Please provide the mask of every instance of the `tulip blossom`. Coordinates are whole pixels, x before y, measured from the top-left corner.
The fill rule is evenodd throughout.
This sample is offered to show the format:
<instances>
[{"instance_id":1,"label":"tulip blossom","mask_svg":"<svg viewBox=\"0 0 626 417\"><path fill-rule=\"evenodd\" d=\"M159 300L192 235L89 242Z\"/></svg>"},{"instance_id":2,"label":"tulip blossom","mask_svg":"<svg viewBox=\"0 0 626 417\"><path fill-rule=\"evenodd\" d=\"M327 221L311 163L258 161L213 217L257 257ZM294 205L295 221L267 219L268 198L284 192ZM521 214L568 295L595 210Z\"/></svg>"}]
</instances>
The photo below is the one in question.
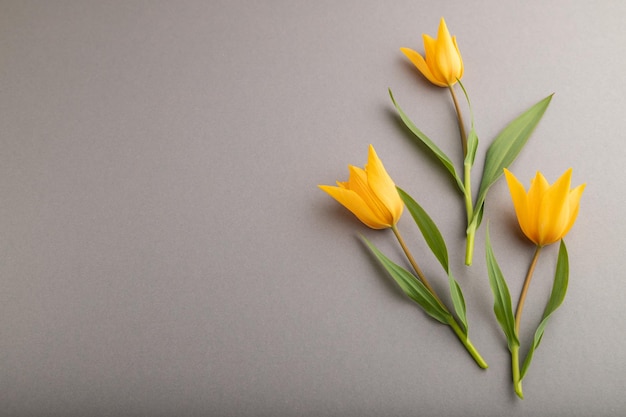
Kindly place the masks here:
<instances>
[{"instance_id":1,"label":"tulip blossom","mask_svg":"<svg viewBox=\"0 0 626 417\"><path fill-rule=\"evenodd\" d=\"M453 87L458 81L464 91L469 103L469 98L465 89L460 82L464 72L464 65L455 37L450 35L443 16L439 25L437 37L435 40L427 34L423 34L424 48L425 52L423 57L420 53L408 48L399 48L405 55L430 82L436 86L449 88L457 116L460 137L464 160L464 177L462 189L464 196L468 221L466 231L467 237L465 265L471 265L473 256L474 240L477 224L475 220L471 191L471 167L473 163L473 154L468 155L468 149L475 151L477 141L472 139L477 135L467 135L460 106Z\"/></svg>"},{"instance_id":2,"label":"tulip blossom","mask_svg":"<svg viewBox=\"0 0 626 417\"><path fill-rule=\"evenodd\" d=\"M517 178L505 168L504 172L512 198L519 225L522 231L536 246L520 295L514 319L512 318L511 302L506 284L497 265L489 240L487 240L487 261L489 265L490 279L495 302L494 310L508 341L511 359L514 390L519 397L523 399L522 381L534 354L542 338L548 318L562 303L567 289L569 266L567 250L563 239L573 225L578 214L580 199L586 185L582 184L570 190L572 169L569 169L551 186L539 170L531 181L528 193ZM552 292L544 312L542 320L535 333L534 341L529 350L520 371L520 324L527 294L538 259L543 247L561 240Z\"/></svg>"},{"instance_id":3,"label":"tulip blossom","mask_svg":"<svg viewBox=\"0 0 626 417\"><path fill-rule=\"evenodd\" d=\"M430 82L441 87L449 87L453 85L463 76L464 68L462 59L457 44L455 36L451 36L446 25L445 21L442 17L441 19L436 40L428 35L423 34L425 57L413 50L408 48L401 48L401 50L407 57Z\"/></svg>"},{"instance_id":4,"label":"tulip blossom","mask_svg":"<svg viewBox=\"0 0 626 417\"><path fill-rule=\"evenodd\" d=\"M398 193L395 184L386 171L381 161L378 157L372 145L370 145L367 163L363 169L349 165L350 176L347 182L337 182L337 186L320 185L319 187L326 192L353 213L358 219L371 228L376 229L392 228L399 220L403 211L404 204Z\"/></svg>"},{"instance_id":5,"label":"tulip blossom","mask_svg":"<svg viewBox=\"0 0 626 417\"><path fill-rule=\"evenodd\" d=\"M509 187L519 224L522 231L532 242L539 246L549 245L563 238L573 226L579 210L579 203L586 184L582 184L570 190L572 169L568 169L553 185L549 185L544 176L539 171L531 182L528 192L517 178L509 171L504 169L505 176Z\"/></svg>"},{"instance_id":6,"label":"tulip blossom","mask_svg":"<svg viewBox=\"0 0 626 417\"><path fill-rule=\"evenodd\" d=\"M363 236L364 241L375 256L408 297L419 305L430 316L441 323L450 326L479 367L486 369L488 365L469 339L464 299L459 285L449 272L448 256L444 241L434 222L420 206L405 192L397 188L378 157L372 145L370 144L367 163L363 169L349 165L350 176L347 182L337 182L337 186L318 185L323 190L349 210L366 225L374 229L391 229L415 273L410 272L388 258ZM454 306L457 318L453 315L435 291L410 252L397 226L405 204L431 249L447 273Z\"/></svg>"}]
</instances>

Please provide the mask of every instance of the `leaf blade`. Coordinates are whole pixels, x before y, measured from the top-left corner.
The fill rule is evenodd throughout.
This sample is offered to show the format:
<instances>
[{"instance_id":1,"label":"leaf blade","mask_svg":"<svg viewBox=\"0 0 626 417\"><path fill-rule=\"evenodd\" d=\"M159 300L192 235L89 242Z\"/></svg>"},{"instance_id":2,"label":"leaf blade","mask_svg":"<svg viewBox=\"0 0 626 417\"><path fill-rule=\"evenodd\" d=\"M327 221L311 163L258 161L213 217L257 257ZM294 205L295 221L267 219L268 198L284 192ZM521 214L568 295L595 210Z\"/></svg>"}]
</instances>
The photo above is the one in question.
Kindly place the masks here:
<instances>
[{"instance_id":1,"label":"leaf blade","mask_svg":"<svg viewBox=\"0 0 626 417\"><path fill-rule=\"evenodd\" d=\"M478 137L473 125L468 135L467 146L467 153L465 158L464 163L472 167L474 163L479 141L478 142Z\"/></svg>"},{"instance_id":2,"label":"leaf blade","mask_svg":"<svg viewBox=\"0 0 626 417\"><path fill-rule=\"evenodd\" d=\"M455 169L454 165L449 157L429 138L420 130L416 126L403 111L396 101L390 88L389 93L392 101L402 120L405 125L414 135L422 143L432 152L452 177L455 181L461 192L464 192L464 186L462 181Z\"/></svg>"},{"instance_id":3,"label":"leaf blade","mask_svg":"<svg viewBox=\"0 0 626 417\"><path fill-rule=\"evenodd\" d=\"M531 363L535 350L539 347L550 316L557 310L564 300L567 291L569 272L569 263L567 251L564 241L561 239L557 261L557 265L552 289L550 297L547 303L540 323L535 332L533 343L530 348L524 361L521 371L520 379L523 379Z\"/></svg>"},{"instance_id":4,"label":"leaf blade","mask_svg":"<svg viewBox=\"0 0 626 417\"><path fill-rule=\"evenodd\" d=\"M463 294L461 290L460 286L451 273L448 274L449 280L450 292L453 303L454 308L457 315L462 324L465 336L467 337L468 333L468 326L466 314L466 306Z\"/></svg>"},{"instance_id":5,"label":"leaf blade","mask_svg":"<svg viewBox=\"0 0 626 417\"><path fill-rule=\"evenodd\" d=\"M433 296L427 288L415 276L405 269L395 263L388 258L381 252L368 240L364 236L362 238L371 251L408 297L418 304L426 313L438 321L444 324L449 324L452 319L450 313L445 310Z\"/></svg>"},{"instance_id":6,"label":"leaf blade","mask_svg":"<svg viewBox=\"0 0 626 417\"><path fill-rule=\"evenodd\" d=\"M511 122L498 134L489 147L486 154L485 163L477 200L476 206L482 205L485 200L487 192L492 185L503 175L503 169L508 167L516 158L541 119L551 101L553 95L552 94L538 102L532 106Z\"/></svg>"},{"instance_id":7,"label":"leaf blade","mask_svg":"<svg viewBox=\"0 0 626 417\"><path fill-rule=\"evenodd\" d=\"M467 138L467 152L464 161L464 165L473 166L478 145L478 137L475 129L474 116L473 110L469 96L461 80L457 79L457 81L463 92L467 102L470 112L470 131Z\"/></svg>"},{"instance_id":8,"label":"leaf blade","mask_svg":"<svg viewBox=\"0 0 626 417\"><path fill-rule=\"evenodd\" d=\"M427 213L410 195L400 188L396 187L400 196L421 232L427 244L446 272L449 273L449 261L447 248L444 239L436 225L432 219Z\"/></svg>"},{"instance_id":9,"label":"leaf blade","mask_svg":"<svg viewBox=\"0 0 626 417\"><path fill-rule=\"evenodd\" d=\"M519 340L515 331L515 325L510 294L508 288L493 252L489 234L489 229L487 226L486 239L486 253L487 267L490 285L494 298L494 312L499 323L506 337L509 350L520 345Z\"/></svg>"}]
</instances>

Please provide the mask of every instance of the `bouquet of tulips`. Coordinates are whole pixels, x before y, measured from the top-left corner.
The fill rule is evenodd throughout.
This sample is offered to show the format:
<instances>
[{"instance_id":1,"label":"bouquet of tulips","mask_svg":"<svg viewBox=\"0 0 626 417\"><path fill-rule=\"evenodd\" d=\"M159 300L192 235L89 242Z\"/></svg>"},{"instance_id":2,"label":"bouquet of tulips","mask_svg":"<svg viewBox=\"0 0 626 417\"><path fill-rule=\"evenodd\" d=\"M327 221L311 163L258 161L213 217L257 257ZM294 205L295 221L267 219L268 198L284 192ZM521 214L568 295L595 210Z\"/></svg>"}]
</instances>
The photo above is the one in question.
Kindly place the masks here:
<instances>
[{"instance_id":1,"label":"bouquet of tulips","mask_svg":"<svg viewBox=\"0 0 626 417\"><path fill-rule=\"evenodd\" d=\"M492 141L487 150L478 193L474 196L471 189L471 173L478 147L478 136L474 126L474 116L467 91L461 82L465 67L455 37L450 35L443 17L440 22L437 39L423 34L425 56L411 49L401 48L402 52L433 85L449 89L456 115L463 155L463 174L459 175L454 163L438 146L411 121L389 90L391 100L400 118L416 139L423 144L451 177L463 199L466 211L466 246L464 261L467 266L472 265L476 231L481 226L488 190L504 174L511 193L515 213L521 230L536 247L514 315L509 290L495 256L487 229L485 242L488 277L494 299L494 314L504 333L511 356L511 365L514 391L523 399L522 382L535 352L541 341L549 318L564 300L568 282L569 270L568 255L563 238L574 224L585 184L570 190L572 170L567 170L552 186L539 171L527 191L522 184L508 169L521 151L550 104L551 94L523 112L506 126ZM413 271L405 269L386 256L364 237L364 241L372 253L407 296L416 303L431 317L451 329L479 367L486 369L488 365L468 337L468 324L465 300L459 283L452 275L447 248L444 239L433 220L421 206L392 180L371 144L367 163L363 169L350 165L348 182L337 182L336 186L321 185L320 188L352 212L359 220L372 229L391 229ZM531 345L520 369L520 323L527 292L539 255L544 247L556 242L560 243L552 291ZM420 268L396 226L406 206L430 249L441 265L448 281L452 308L446 306ZM460 86L470 111L470 124L466 127L455 90L456 85Z\"/></svg>"}]
</instances>

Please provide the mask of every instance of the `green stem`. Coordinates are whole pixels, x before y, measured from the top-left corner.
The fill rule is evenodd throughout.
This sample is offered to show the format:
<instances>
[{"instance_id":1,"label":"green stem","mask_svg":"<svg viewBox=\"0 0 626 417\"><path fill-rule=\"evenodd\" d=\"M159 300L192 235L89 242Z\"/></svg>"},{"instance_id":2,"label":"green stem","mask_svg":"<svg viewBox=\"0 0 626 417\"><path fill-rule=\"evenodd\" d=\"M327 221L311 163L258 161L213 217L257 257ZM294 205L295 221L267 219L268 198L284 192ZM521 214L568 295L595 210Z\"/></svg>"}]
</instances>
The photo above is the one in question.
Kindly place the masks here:
<instances>
[{"instance_id":1,"label":"green stem","mask_svg":"<svg viewBox=\"0 0 626 417\"><path fill-rule=\"evenodd\" d=\"M522 382L520 378L519 361L519 346L515 346L511 349L512 371L513 377L514 389L519 398L524 399L522 387Z\"/></svg>"},{"instance_id":2,"label":"green stem","mask_svg":"<svg viewBox=\"0 0 626 417\"><path fill-rule=\"evenodd\" d=\"M455 333L466 349L475 361L479 367L483 369L487 369L488 365L473 345L466 334L463 332L453 317L448 323Z\"/></svg>"},{"instance_id":3,"label":"green stem","mask_svg":"<svg viewBox=\"0 0 626 417\"><path fill-rule=\"evenodd\" d=\"M465 192L464 197L467 216L467 223L468 227L466 232L467 236L466 245L465 264L469 267L472 263L476 226L476 225L473 221L473 215L474 215L472 198L471 183L471 166L468 162L464 162L464 186Z\"/></svg>"},{"instance_id":4,"label":"green stem","mask_svg":"<svg viewBox=\"0 0 626 417\"><path fill-rule=\"evenodd\" d=\"M466 159L468 150L467 137L461 111L453 85L449 85L449 89L454 105L457 117L463 152L464 162L464 187L465 191L464 195L467 217L467 237L466 246L465 263L468 267L472 264L474 245L476 226L472 224L473 212L473 208L471 188L471 164Z\"/></svg>"},{"instance_id":5,"label":"green stem","mask_svg":"<svg viewBox=\"0 0 626 417\"><path fill-rule=\"evenodd\" d=\"M533 273L542 248L542 246L537 245L536 249L533 256L529 269L524 282L522 291L518 303L515 318L515 332L519 335L520 326L523 309L528 291L529 286L532 279Z\"/></svg>"},{"instance_id":6,"label":"green stem","mask_svg":"<svg viewBox=\"0 0 626 417\"><path fill-rule=\"evenodd\" d=\"M473 223L468 227L467 231L466 246L465 263L468 267L472 265L473 254L475 241L475 234L476 230L475 223Z\"/></svg>"},{"instance_id":7,"label":"green stem","mask_svg":"<svg viewBox=\"0 0 626 417\"><path fill-rule=\"evenodd\" d=\"M444 310L449 313L448 309L438 296L430 284L414 259L396 225L393 225L391 228L406 256L420 280L437 301ZM488 368L488 365L478 352L469 339L466 333L465 334L451 314L450 315L450 319L448 323L477 364L484 369Z\"/></svg>"},{"instance_id":8,"label":"green stem","mask_svg":"<svg viewBox=\"0 0 626 417\"><path fill-rule=\"evenodd\" d=\"M464 195L467 214L468 227L473 217L473 207L471 185L471 166L468 162L464 162L464 183L465 195Z\"/></svg>"},{"instance_id":9,"label":"green stem","mask_svg":"<svg viewBox=\"0 0 626 417\"><path fill-rule=\"evenodd\" d=\"M537 245L525 279L518 303L515 318L515 334L519 336L521 319L526 297L528 292L528 290L542 247L543 246ZM519 363L519 345L511 348L512 374L515 392L519 397L523 399L522 384L520 376Z\"/></svg>"},{"instance_id":10,"label":"green stem","mask_svg":"<svg viewBox=\"0 0 626 417\"><path fill-rule=\"evenodd\" d=\"M454 91L453 85L449 85L449 90L451 94L457 115L459 129L463 151L464 159L467 154L467 136L465 130L464 124L461 111L459 105L456 95Z\"/></svg>"},{"instance_id":11,"label":"green stem","mask_svg":"<svg viewBox=\"0 0 626 417\"><path fill-rule=\"evenodd\" d=\"M416 273L420 280L435 298L439 303L442 306L447 310L442 302L419 267L406 245L404 240L401 235L395 224L391 228L406 256Z\"/></svg>"}]
</instances>

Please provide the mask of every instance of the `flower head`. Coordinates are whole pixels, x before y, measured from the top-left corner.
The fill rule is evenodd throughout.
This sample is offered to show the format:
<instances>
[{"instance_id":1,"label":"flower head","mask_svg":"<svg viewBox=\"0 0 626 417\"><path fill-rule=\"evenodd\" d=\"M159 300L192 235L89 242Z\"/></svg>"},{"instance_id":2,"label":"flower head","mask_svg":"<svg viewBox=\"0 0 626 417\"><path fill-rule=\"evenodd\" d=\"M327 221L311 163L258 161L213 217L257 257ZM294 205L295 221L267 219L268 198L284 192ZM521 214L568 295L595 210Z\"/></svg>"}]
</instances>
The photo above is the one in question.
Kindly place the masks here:
<instances>
[{"instance_id":1,"label":"flower head","mask_svg":"<svg viewBox=\"0 0 626 417\"><path fill-rule=\"evenodd\" d=\"M538 171L531 183L527 193L520 181L509 171L504 169L505 176L509 187L519 224L524 234L539 247L551 244L563 238L573 226L579 210L579 203L586 184L582 184L570 191L572 169L570 167L554 184L549 185L544 176Z\"/></svg>"},{"instance_id":2,"label":"flower head","mask_svg":"<svg viewBox=\"0 0 626 417\"><path fill-rule=\"evenodd\" d=\"M319 187L326 192L353 213L358 219L371 228L376 229L390 228L396 224L401 216L404 206L393 181L386 171L381 161L378 157L372 145L370 145L367 163L363 169L349 165L350 176L347 182L337 182L337 186L320 185Z\"/></svg>"},{"instance_id":3,"label":"flower head","mask_svg":"<svg viewBox=\"0 0 626 417\"><path fill-rule=\"evenodd\" d=\"M423 34L425 54L425 58L414 50L407 48L401 48L401 50L425 77L432 83L441 87L448 87L453 85L463 76L464 68L462 59L457 44L455 36L451 36L446 25L445 21L442 17L441 19L436 40L428 35Z\"/></svg>"}]
</instances>

